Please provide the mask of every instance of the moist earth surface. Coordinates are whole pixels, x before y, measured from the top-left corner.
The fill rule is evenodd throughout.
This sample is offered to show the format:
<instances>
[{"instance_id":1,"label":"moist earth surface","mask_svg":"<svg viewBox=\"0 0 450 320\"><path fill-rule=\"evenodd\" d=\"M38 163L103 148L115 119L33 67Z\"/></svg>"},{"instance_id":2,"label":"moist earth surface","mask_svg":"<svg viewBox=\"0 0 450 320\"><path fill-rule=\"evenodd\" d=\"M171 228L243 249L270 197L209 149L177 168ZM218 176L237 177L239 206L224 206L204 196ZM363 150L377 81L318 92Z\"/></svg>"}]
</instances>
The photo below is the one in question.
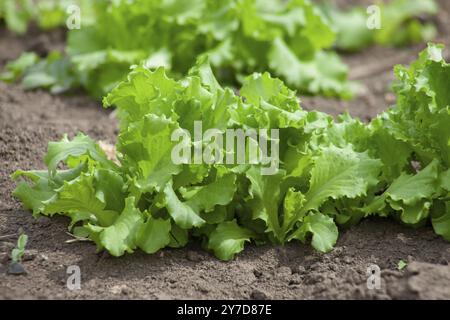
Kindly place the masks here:
<instances>
[{"instance_id":1,"label":"moist earth surface","mask_svg":"<svg viewBox=\"0 0 450 320\"><path fill-rule=\"evenodd\" d=\"M65 242L73 239L67 232L68 220L62 217L34 219L11 194L16 184L9 177L17 169L44 169L43 159L48 141L59 140L65 132L72 136L81 131L100 141L114 143L117 132L117 123L110 111L102 109L99 104L80 92L62 96L53 96L44 91L23 91L19 85L0 84L0 299L107 299L329 299L450 299L450 244L434 234L430 225L415 229L403 226L394 221L379 218L369 219L347 230L342 230L335 249L330 254L319 254L308 246L297 243L281 246L258 246L251 244L233 261L221 262L194 242L184 249L166 249L154 255L146 255L140 252L117 259L104 252L96 253L95 245L89 242ZM374 47L361 53L343 56L350 69L350 77L360 83L360 93L354 101L343 101L313 97L302 97L302 107L309 110L320 110L335 115L346 112L367 121L396 101L389 89L393 79L392 68L397 63L407 64L416 58L423 44L402 49ZM15 58L24 50L33 50L44 56L48 51L64 48L64 33L61 29L46 34L32 29L26 36L15 36L0 26L0 69L9 60ZM14 247L17 235L23 231L30 237L23 263L28 275L14 276L7 273L10 252ZM450 1L442 0L440 14L434 18L439 30L437 41L450 45ZM79 265L81 273L81 290L67 289L67 268L72 265ZM381 269L381 284L379 289L368 289L368 267L375 264ZM343 6L370 1L337 1ZM408 263L405 269L397 270L400 259Z\"/></svg>"}]
</instances>

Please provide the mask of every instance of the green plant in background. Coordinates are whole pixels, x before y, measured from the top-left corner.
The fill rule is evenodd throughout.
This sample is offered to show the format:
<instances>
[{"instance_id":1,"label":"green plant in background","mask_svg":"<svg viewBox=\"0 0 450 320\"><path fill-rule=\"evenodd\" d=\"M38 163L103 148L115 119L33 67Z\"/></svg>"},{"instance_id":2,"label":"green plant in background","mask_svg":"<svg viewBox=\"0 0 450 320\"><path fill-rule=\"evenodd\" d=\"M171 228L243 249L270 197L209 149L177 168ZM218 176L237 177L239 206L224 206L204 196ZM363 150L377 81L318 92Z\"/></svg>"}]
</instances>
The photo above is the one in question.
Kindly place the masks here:
<instances>
[{"instance_id":1,"label":"green plant in background","mask_svg":"<svg viewBox=\"0 0 450 320\"><path fill-rule=\"evenodd\" d=\"M18 239L17 242L17 247L12 250L11 255L12 263L20 263L22 260L25 250L26 245L28 240L28 236L25 234L21 234Z\"/></svg>"},{"instance_id":2,"label":"green plant in background","mask_svg":"<svg viewBox=\"0 0 450 320\"><path fill-rule=\"evenodd\" d=\"M3 81L11 81L22 75L23 71L31 67L36 64L39 60L39 56L32 52L23 52L19 58L15 60L8 63L5 68L7 70L0 75L0 79Z\"/></svg>"},{"instance_id":3,"label":"green plant in background","mask_svg":"<svg viewBox=\"0 0 450 320\"><path fill-rule=\"evenodd\" d=\"M417 18L427 15L435 15L438 11L438 6L434 0L393 0L387 3L380 2L376 4L380 14L380 28L371 30L367 26L370 12L368 13L366 7L355 7L347 11L340 10L333 6L326 3L322 7L325 14L330 20L330 24L336 29L337 34L336 47L342 50L353 51L359 51L373 44L379 44L385 46L403 46L409 44L432 40L436 34L436 29L432 23L423 23Z\"/></svg>"},{"instance_id":4,"label":"green plant in background","mask_svg":"<svg viewBox=\"0 0 450 320\"><path fill-rule=\"evenodd\" d=\"M17 77L22 77L21 83L24 89L32 89L44 87L49 89L51 93L58 94L66 91L77 86L78 84L76 77L71 68L69 59L59 52L54 51L50 53L45 59L40 59L37 54L30 52L25 52L17 59L6 64L5 71L0 74L0 80L8 82L14 81Z\"/></svg>"},{"instance_id":5,"label":"green plant in background","mask_svg":"<svg viewBox=\"0 0 450 320\"><path fill-rule=\"evenodd\" d=\"M0 18L4 19L8 28L13 31L17 33L25 33L27 29L29 21L31 20L34 15L34 5L32 0L0 0Z\"/></svg>"},{"instance_id":6,"label":"green plant in background","mask_svg":"<svg viewBox=\"0 0 450 320\"><path fill-rule=\"evenodd\" d=\"M66 87L67 83L80 85L95 97L101 97L124 79L131 65L144 61L145 65L152 68L163 66L172 76L181 77L195 62L199 56L208 55L213 69L221 81L233 85L242 80L244 75L257 71L262 72L268 70L302 93L349 98L352 94L352 87L347 80L347 68L333 51L329 51L335 40L335 34L319 10L307 0L280 1L264 0L229 0L225 1L203 0L188 1L177 0L150 1L146 0L123 1L93 1L82 7L82 29L68 31L67 51L69 64L61 63L60 68L67 67L71 71L60 71L71 75L72 79L64 79L64 84L49 82L46 76L35 77L32 87ZM35 73L35 69L24 68L25 77ZM84 11L90 12L89 19L85 19ZM44 68L37 71L42 75ZM47 61L43 65L52 64Z\"/></svg>"},{"instance_id":7,"label":"green plant in background","mask_svg":"<svg viewBox=\"0 0 450 320\"><path fill-rule=\"evenodd\" d=\"M198 239L220 259L229 260L242 250L246 242L283 244L292 241L310 242L315 249L325 253L332 249L338 237L338 226L347 227L369 216L391 217L411 226L419 226L431 222L436 233L450 241L450 100L447 85L450 80L450 66L442 58L442 46L431 44L410 67L397 66L395 89L398 104L366 124L345 114L336 120L322 112L308 112L301 109L295 92L267 73L246 77L238 97L231 89L220 87L206 59L201 58L186 78L179 80L169 77L163 67L152 71L143 65L135 67L125 79L104 98L104 106L116 106L120 123L116 161L109 160L96 142L81 133L72 139L65 137L59 142L50 142L45 160L48 170L18 171L13 175L14 180L22 178L13 194L36 216L62 214L72 219L69 228L78 237L88 238L95 242L99 250L105 249L116 257L140 249L147 253L153 253L164 247L183 247L191 239ZM279 169L274 175L263 175L259 164L213 164L176 163L172 161L172 153L177 143L172 140L172 133L180 128L194 136L194 121L202 121L203 130L214 128L222 132L228 129L279 129ZM207 147L211 141L204 137L194 143ZM66 169L57 169L62 162ZM190 142L189 151L195 146Z\"/></svg>"},{"instance_id":8,"label":"green plant in background","mask_svg":"<svg viewBox=\"0 0 450 320\"><path fill-rule=\"evenodd\" d=\"M89 19L90 0L0 0L0 19L4 20L8 29L19 34L24 34L28 29L32 22L36 24L40 29L47 30L56 28L64 25L68 17L67 9L72 3L80 6L83 11L84 19Z\"/></svg>"},{"instance_id":9,"label":"green plant in background","mask_svg":"<svg viewBox=\"0 0 450 320\"><path fill-rule=\"evenodd\" d=\"M429 40L435 35L435 27L429 23L421 23L417 16L434 14L438 11L434 0L394 0L386 5L380 4L382 29L372 31L366 27L368 16L365 8L355 8L349 11L342 11L330 5L317 6L306 0L277 1L265 0L229 0L225 1L197 0L188 3L183 0L148 1L144 0L131 1L41 0L33 5L31 0L0 0L0 12L9 27L19 33L25 32L31 20L44 30L66 24L68 4L77 4L81 9L82 30L69 30L66 54L54 52L34 66L14 62L6 66L7 71L0 79L10 82L21 78L25 88L30 89L41 87L50 89L55 94L80 86L96 98L100 98L126 77L131 65L143 62L150 68L164 66L170 75L179 78L190 68L199 56L208 55L214 71L221 82L233 85L243 80L243 75L255 72L269 71L303 94L309 94L349 98L353 95L354 87L347 79L347 68L332 50L333 46L340 49L353 51L360 50L374 43L397 46Z\"/></svg>"}]
</instances>

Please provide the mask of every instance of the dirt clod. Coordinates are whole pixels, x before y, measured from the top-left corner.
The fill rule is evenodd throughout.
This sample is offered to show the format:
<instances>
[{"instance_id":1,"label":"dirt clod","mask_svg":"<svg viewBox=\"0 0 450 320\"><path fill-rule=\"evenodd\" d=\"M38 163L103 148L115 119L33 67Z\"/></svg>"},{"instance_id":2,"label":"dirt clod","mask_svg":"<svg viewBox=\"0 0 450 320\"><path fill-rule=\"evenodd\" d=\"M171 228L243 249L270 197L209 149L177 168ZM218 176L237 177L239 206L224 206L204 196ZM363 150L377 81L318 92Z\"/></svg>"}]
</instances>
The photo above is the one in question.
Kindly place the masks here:
<instances>
[{"instance_id":1,"label":"dirt clod","mask_svg":"<svg viewBox=\"0 0 450 320\"><path fill-rule=\"evenodd\" d=\"M35 259L38 255L38 251L36 250L25 250L23 258L23 261L31 261Z\"/></svg>"}]
</instances>

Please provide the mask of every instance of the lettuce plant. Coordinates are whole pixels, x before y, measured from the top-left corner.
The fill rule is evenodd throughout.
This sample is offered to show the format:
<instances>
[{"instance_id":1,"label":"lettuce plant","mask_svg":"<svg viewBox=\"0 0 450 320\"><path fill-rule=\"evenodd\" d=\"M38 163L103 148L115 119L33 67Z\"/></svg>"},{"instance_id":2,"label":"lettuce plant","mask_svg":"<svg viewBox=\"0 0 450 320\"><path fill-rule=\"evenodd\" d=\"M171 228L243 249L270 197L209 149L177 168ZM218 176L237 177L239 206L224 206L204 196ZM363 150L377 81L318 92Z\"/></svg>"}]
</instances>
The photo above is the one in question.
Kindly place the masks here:
<instances>
[{"instance_id":1,"label":"lettuce plant","mask_svg":"<svg viewBox=\"0 0 450 320\"><path fill-rule=\"evenodd\" d=\"M343 11L325 2L321 9L330 20L330 24L336 29L337 34L336 45L338 49L349 51L359 51L373 44L377 44L385 46L402 46L413 43L418 43L432 40L436 34L436 28L431 22L422 22L419 17L431 16L438 12L438 6L434 0L392 0L387 3L380 2L368 8L360 6L354 7L347 11Z\"/></svg>"},{"instance_id":2,"label":"lettuce plant","mask_svg":"<svg viewBox=\"0 0 450 320\"><path fill-rule=\"evenodd\" d=\"M143 65L136 66L127 77L104 98L104 106L116 106L120 124L115 159L109 158L93 140L81 133L70 140L66 135L60 142L50 142L44 160L49 170L16 171L12 178L21 180L13 194L36 216L64 215L70 218L70 230L78 237L90 238L100 250L105 249L115 257L138 250L153 253L165 247L182 247L192 239L198 239L220 259L229 260L242 250L246 242L284 244L291 241L309 243L320 252L331 251L338 238L338 226L346 227L370 216L392 217L408 225L419 226L431 221L435 232L450 241L450 99L447 86L450 79L450 66L442 59L442 46L431 44L410 67L399 66L395 68L397 104L367 124L345 114L335 119L325 113L302 110L295 92L267 73L246 77L239 95L218 83L206 59L200 59L185 78L178 80L168 76L164 68L150 70ZM209 163L190 161L179 163L173 161L173 153L178 141L173 139L173 132L181 130L195 137L195 122L202 122L203 130L214 129L221 133L229 129L237 130L258 129L278 130L278 170L272 174L262 174L262 163ZM188 151L203 146L205 151L212 141L204 135L186 144ZM237 150L224 147L220 151L233 154Z\"/></svg>"}]
</instances>

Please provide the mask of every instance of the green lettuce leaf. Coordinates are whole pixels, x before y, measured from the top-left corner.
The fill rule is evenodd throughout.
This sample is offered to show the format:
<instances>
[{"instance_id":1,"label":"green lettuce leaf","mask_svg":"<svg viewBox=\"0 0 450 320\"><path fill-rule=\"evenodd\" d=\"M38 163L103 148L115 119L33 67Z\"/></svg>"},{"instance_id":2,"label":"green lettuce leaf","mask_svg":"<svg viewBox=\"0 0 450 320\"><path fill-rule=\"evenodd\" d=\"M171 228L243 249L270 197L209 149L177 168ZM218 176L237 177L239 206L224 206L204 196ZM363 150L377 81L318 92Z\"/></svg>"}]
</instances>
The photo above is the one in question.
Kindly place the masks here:
<instances>
[{"instance_id":1,"label":"green lettuce leaf","mask_svg":"<svg viewBox=\"0 0 450 320\"><path fill-rule=\"evenodd\" d=\"M393 0L387 3L377 3L376 6L367 8L358 6L345 11L328 4L321 5L321 7L326 16L330 19L331 23L337 30L337 35L336 46L341 49L349 51L356 51L361 50L373 44L377 44L389 46L400 46L432 40L436 34L436 29L432 23L422 22L421 17L435 15L438 11L438 6L434 0ZM367 26L368 22L374 22L379 17L380 28L376 28L376 24L372 30Z\"/></svg>"},{"instance_id":2,"label":"green lettuce leaf","mask_svg":"<svg viewBox=\"0 0 450 320\"><path fill-rule=\"evenodd\" d=\"M385 214L385 207L389 204L393 209L402 211L401 218L405 223L415 224L427 217L430 206L430 202L425 200L432 199L437 192L438 188L438 161L433 161L424 169L414 175L404 173L393 182L382 195L376 197L364 210L368 214L378 213Z\"/></svg>"},{"instance_id":3,"label":"green lettuce leaf","mask_svg":"<svg viewBox=\"0 0 450 320\"><path fill-rule=\"evenodd\" d=\"M212 250L219 259L224 260L231 260L235 255L243 250L245 242L249 242L253 236L252 232L243 228L239 226L235 220L232 221L224 222L218 225L216 229L211 233L208 244L208 248Z\"/></svg>"},{"instance_id":4,"label":"green lettuce leaf","mask_svg":"<svg viewBox=\"0 0 450 320\"><path fill-rule=\"evenodd\" d=\"M89 235L97 244L98 248L106 248L110 254L117 257L123 255L125 252L132 253L136 246L135 241L137 228L141 226L143 218L142 213L134 205L134 198L127 198L124 210L114 222L114 223L107 227L102 227L95 225L88 224L86 228L92 233ZM139 233L138 231L139 242L145 250L151 248L146 242L146 237L139 237ZM145 228L149 228L146 223Z\"/></svg>"},{"instance_id":5,"label":"green lettuce leaf","mask_svg":"<svg viewBox=\"0 0 450 320\"><path fill-rule=\"evenodd\" d=\"M170 234L171 228L171 224L170 220L156 219L149 217L146 222L139 226L139 228L136 232L136 243L139 248L147 254L151 254L156 252L165 247L170 243L171 239Z\"/></svg>"},{"instance_id":6,"label":"green lettuce leaf","mask_svg":"<svg viewBox=\"0 0 450 320\"><path fill-rule=\"evenodd\" d=\"M312 233L311 245L317 250L321 252L327 252L331 251L335 244L337 240L338 236L338 230L332 218L329 217L320 213L310 213L304 218L301 226L291 237L291 239L297 239L303 242L306 242L307 236Z\"/></svg>"}]
</instances>

